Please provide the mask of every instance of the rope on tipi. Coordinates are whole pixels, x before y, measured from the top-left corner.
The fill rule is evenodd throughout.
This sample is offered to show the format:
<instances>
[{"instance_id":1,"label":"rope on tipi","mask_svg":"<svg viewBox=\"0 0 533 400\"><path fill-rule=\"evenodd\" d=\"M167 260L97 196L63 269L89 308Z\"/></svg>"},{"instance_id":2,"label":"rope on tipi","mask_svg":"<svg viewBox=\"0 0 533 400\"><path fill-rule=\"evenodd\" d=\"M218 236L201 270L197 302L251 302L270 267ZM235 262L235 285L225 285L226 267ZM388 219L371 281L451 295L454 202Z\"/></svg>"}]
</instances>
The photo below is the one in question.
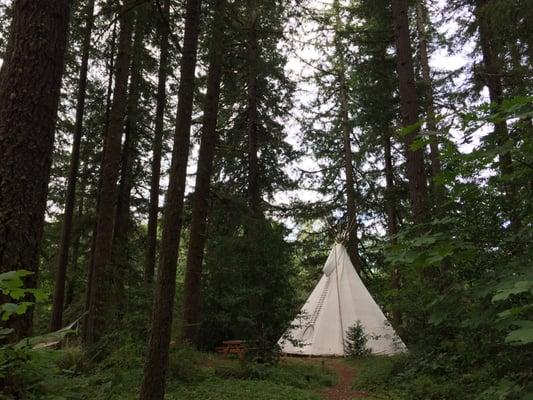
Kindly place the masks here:
<instances>
[{"instance_id":1,"label":"rope on tipi","mask_svg":"<svg viewBox=\"0 0 533 400\"><path fill-rule=\"evenodd\" d=\"M309 326L313 326L316 322L321 311L326 297L328 292L329 286L330 285L326 284L318 300L317 304L311 317L309 321Z\"/></svg>"}]
</instances>

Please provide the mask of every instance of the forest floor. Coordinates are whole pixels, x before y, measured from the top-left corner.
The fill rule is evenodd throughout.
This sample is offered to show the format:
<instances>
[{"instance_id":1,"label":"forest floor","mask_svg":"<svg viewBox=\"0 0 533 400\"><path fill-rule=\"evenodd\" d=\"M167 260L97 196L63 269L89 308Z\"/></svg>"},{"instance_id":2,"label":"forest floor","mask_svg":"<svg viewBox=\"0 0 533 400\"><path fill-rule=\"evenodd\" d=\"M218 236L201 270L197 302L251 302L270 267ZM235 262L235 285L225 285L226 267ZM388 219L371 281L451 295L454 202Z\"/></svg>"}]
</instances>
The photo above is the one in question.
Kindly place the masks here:
<instances>
[{"instance_id":1,"label":"forest floor","mask_svg":"<svg viewBox=\"0 0 533 400\"><path fill-rule=\"evenodd\" d=\"M217 354L201 353L183 347L183 349L173 349L170 355L166 400L351 400L363 398L373 399L380 398L370 393L381 388L376 386L368 388L357 381L368 373L363 360L304 358L288 357L273 365L244 362L234 358L225 358ZM45 400L130 400L138 397L139 383L142 379L143 366L142 349L135 345L126 344L111 352L97 363L87 358L81 347L66 347L59 350L45 349L27 352L28 362L16 366L12 373L13 386L0 389L0 398L23 398Z\"/></svg>"},{"instance_id":2,"label":"forest floor","mask_svg":"<svg viewBox=\"0 0 533 400\"><path fill-rule=\"evenodd\" d=\"M326 367L327 368L332 370L338 375L338 381L336 385L320 390L320 393L325 400L350 400L358 398L368 398L369 394L364 392L353 390L352 386L355 379L356 372L354 366L347 364L343 359L327 359L323 361Z\"/></svg>"}]
</instances>

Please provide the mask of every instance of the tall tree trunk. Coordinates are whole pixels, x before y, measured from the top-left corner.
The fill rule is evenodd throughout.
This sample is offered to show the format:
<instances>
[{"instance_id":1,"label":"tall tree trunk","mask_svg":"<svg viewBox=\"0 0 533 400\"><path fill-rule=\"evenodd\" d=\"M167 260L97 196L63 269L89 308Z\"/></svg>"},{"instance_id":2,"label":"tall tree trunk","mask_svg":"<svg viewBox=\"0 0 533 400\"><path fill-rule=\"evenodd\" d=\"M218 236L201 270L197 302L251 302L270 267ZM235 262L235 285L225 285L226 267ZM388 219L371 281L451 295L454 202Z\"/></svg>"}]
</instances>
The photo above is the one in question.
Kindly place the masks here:
<instances>
[{"instance_id":1,"label":"tall tree trunk","mask_svg":"<svg viewBox=\"0 0 533 400\"><path fill-rule=\"evenodd\" d=\"M100 165L100 172L103 168L103 164L105 155L106 143L106 136L109 126L109 119L111 110L113 87L115 68L115 63L117 31L116 21L113 26L109 48L108 61L107 65L108 77L106 97L106 101L105 116L103 146ZM92 231L90 254L88 268L88 272L85 303L85 310L89 309L90 298L92 286L92 281L96 240L97 224L97 219L95 215ZM101 173L98 180L97 189L96 210L99 210L99 195L101 188ZM87 316L85 316L83 324L86 324Z\"/></svg>"},{"instance_id":2,"label":"tall tree trunk","mask_svg":"<svg viewBox=\"0 0 533 400\"><path fill-rule=\"evenodd\" d=\"M77 214L75 220L76 228L73 233L74 237L72 248L71 263L71 275L70 279L67 278L64 308L68 308L73 302L75 290L75 280L72 274L77 274L79 262L82 232L82 225L85 203L85 199L86 177L87 171L82 171L78 193L79 199L77 206Z\"/></svg>"},{"instance_id":3,"label":"tall tree trunk","mask_svg":"<svg viewBox=\"0 0 533 400\"><path fill-rule=\"evenodd\" d=\"M82 55L80 68L75 120L74 134L67 187L61 238L59 249L54 295L53 300L52 315L50 323L50 331L55 331L61 329L64 303L66 275L70 245L75 205L77 179L80 159L80 148L83 131L83 122L85 107L88 65L91 46L91 37L94 21L94 10L95 0L89 0L86 7L85 14L85 25L82 46Z\"/></svg>"},{"instance_id":4,"label":"tall tree trunk","mask_svg":"<svg viewBox=\"0 0 533 400\"><path fill-rule=\"evenodd\" d=\"M394 30L396 46L397 70L399 81L399 87L402 119L404 127L409 127L410 131L404 137L406 149L407 169L411 207L414 223L417 224L424 221L427 215L426 210L426 181L423 149L413 150L412 146L419 133L419 129L413 126L418 122L417 99L412 56L412 51L409 32L408 5L408 0L392 0L392 6Z\"/></svg>"},{"instance_id":5,"label":"tall tree trunk","mask_svg":"<svg viewBox=\"0 0 533 400\"><path fill-rule=\"evenodd\" d=\"M340 16L340 10L339 1L335 0L333 4L336 18L335 37L335 50L337 61L337 77L339 88L339 97L341 124L343 137L343 143L344 165L346 181L345 186L347 201L347 217L348 241L347 246L349 255L352 263L359 274L361 270L361 264L358 252L357 223L356 193L355 188L355 182L353 164L353 156L351 146L351 135L352 131L349 116L349 103L348 88L346 80L346 74L345 51L342 45L340 34L342 27Z\"/></svg>"},{"instance_id":6,"label":"tall tree trunk","mask_svg":"<svg viewBox=\"0 0 533 400\"><path fill-rule=\"evenodd\" d=\"M488 22L486 14L487 12L486 8L488 4L488 0L475 0L475 15L477 20L479 33L479 40L483 58L484 70L482 75L489 92L489 97L495 112L499 110L504 99L504 91L502 81L502 70L498 46L492 32L492 28ZM504 181L503 188L507 201L505 206L505 210L511 222L511 227L514 229L520 228L521 224L516 196L514 189L509 180L513 173L512 157L510 151L505 148L507 142L510 138L506 121L494 122L494 129L493 133L494 141L499 148L499 165L500 173Z\"/></svg>"},{"instance_id":7,"label":"tall tree trunk","mask_svg":"<svg viewBox=\"0 0 533 400\"><path fill-rule=\"evenodd\" d=\"M213 167L216 139L217 141L216 130L223 62L225 17L224 17L226 0L217 0L215 4L214 27L212 34L210 54L210 65L208 74L206 98L204 108L203 126L201 140L193 204L185 280L183 302L183 339L193 343L196 341L199 321L200 288L203 258L206 239L206 231L210 183Z\"/></svg>"},{"instance_id":8,"label":"tall tree trunk","mask_svg":"<svg viewBox=\"0 0 533 400\"><path fill-rule=\"evenodd\" d=\"M93 265L92 270L92 278L87 319L84 329L84 340L86 345L91 345L97 340L102 331L104 319L104 298L106 282L109 276L108 265L111 257L114 219L114 205L117 192L117 183L120 166L121 139L127 100L127 91L130 61L132 28L132 17L130 9L133 0L126 0L122 7L114 93L109 122L109 126L105 137L104 159L102 171L101 187L99 192Z\"/></svg>"},{"instance_id":9,"label":"tall tree trunk","mask_svg":"<svg viewBox=\"0 0 533 400\"><path fill-rule=\"evenodd\" d=\"M164 19L168 19L170 8L170 0L164 0L162 7L162 14L159 20L160 50L158 78L158 86L156 98L157 105L156 105L155 128L152 146L152 155L149 208L145 262L144 273L144 280L146 284L152 284L155 269L157 241L157 232L158 220L161 166L162 146L164 131L164 118L166 103L166 85L168 73L169 41L169 31Z\"/></svg>"},{"instance_id":10,"label":"tall tree trunk","mask_svg":"<svg viewBox=\"0 0 533 400\"><path fill-rule=\"evenodd\" d=\"M176 126L169 179L169 185L165 203L160 262L155 293L150 337L140 396L140 400L162 400L164 396L166 371L168 363L168 354L173 314L177 261L182 222L182 216L186 178L186 173L190 142L190 133L194 92L194 77L196 65L200 19L200 0L187 0L186 5L185 28L180 71L180 83L178 93L178 102Z\"/></svg>"},{"instance_id":11,"label":"tall tree trunk","mask_svg":"<svg viewBox=\"0 0 533 400\"><path fill-rule=\"evenodd\" d=\"M389 131L385 131L383 135L384 160L385 168L386 190L385 198L387 217L387 232L392 244L396 243L395 235L399 232L398 225L398 218L396 206L396 202L394 184L394 173L392 157L390 135ZM392 284L393 288L399 291L401 288L401 275L398 267L394 267L392 279ZM395 327L401 326L402 318L401 313L398 307L395 304L392 308L392 317Z\"/></svg>"},{"instance_id":12,"label":"tall tree trunk","mask_svg":"<svg viewBox=\"0 0 533 400\"><path fill-rule=\"evenodd\" d=\"M434 199L437 206L441 203L442 197L442 187L434 182L435 177L439 175L441 171L440 155L438 141L436 116L434 102L434 94L429 63L428 48L428 41L426 28L426 24L429 23L429 18L425 7L424 0L418 0L416 7L416 23L419 40L419 53L420 63L425 91L425 105L427 129L430 131L430 156L431 166L432 184Z\"/></svg>"},{"instance_id":13,"label":"tall tree trunk","mask_svg":"<svg viewBox=\"0 0 533 400\"><path fill-rule=\"evenodd\" d=\"M25 287L32 288L36 287L40 246L42 236L56 120L67 38L70 2L66 0L33 1L25 0L15 0L12 6L13 18L4 61L0 73L0 272L25 269L35 273L25 279ZM7 324L15 330L15 336L21 337L31 333L33 312L31 310L22 316L12 317Z\"/></svg>"},{"instance_id":14,"label":"tall tree trunk","mask_svg":"<svg viewBox=\"0 0 533 400\"><path fill-rule=\"evenodd\" d=\"M131 227L131 217L130 213L131 195L134 179L134 167L138 157L139 125L139 105L141 98L141 87L143 79L143 63L142 59L145 45L144 41L146 32L146 20L143 14L147 8L143 5L136 10L137 19L136 17L130 75L131 75L128 99L126 124L125 133L125 140L123 148L121 164L121 175L117 205L114 235L115 246L122 247L127 244L127 240ZM116 249L119 253L121 249Z\"/></svg>"},{"instance_id":15,"label":"tall tree trunk","mask_svg":"<svg viewBox=\"0 0 533 400\"><path fill-rule=\"evenodd\" d=\"M258 17L257 0L248 0L249 24L248 28L247 43L248 81L247 104L247 128L248 150L248 199L250 210L254 216L261 216L261 197L259 181L258 139L258 115L257 94L258 64L259 60L257 31Z\"/></svg>"},{"instance_id":16,"label":"tall tree trunk","mask_svg":"<svg viewBox=\"0 0 533 400\"><path fill-rule=\"evenodd\" d=\"M395 235L399 232L398 225L398 218L396 208L396 199L394 193L394 174L391 149L390 134L386 132L383 138L385 168L386 188L386 197L387 221L387 229L389 236L393 237Z\"/></svg>"},{"instance_id":17,"label":"tall tree trunk","mask_svg":"<svg viewBox=\"0 0 533 400\"><path fill-rule=\"evenodd\" d=\"M104 137L105 141L105 134L108 130L110 118L112 102L113 88L114 80L116 55L117 49L117 21L113 22L113 27L109 49L108 61L107 68L108 74L108 78L106 96L105 122ZM105 150L105 143L104 148ZM103 163L103 156L102 161Z\"/></svg>"},{"instance_id":18,"label":"tall tree trunk","mask_svg":"<svg viewBox=\"0 0 533 400\"><path fill-rule=\"evenodd\" d=\"M124 285L123 277L129 269L129 236L133 227L133 222L131 214L131 193L134 183L134 169L138 158L139 126L139 118L141 94L141 87L143 79L143 62L144 42L146 30L146 20L144 16L147 4L137 5L135 12L136 16L130 70L130 79L124 136L120 166L120 180L116 205L114 226L112 255L113 273L110 282L114 300L112 305L117 311L122 308Z\"/></svg>"}]
</instances>

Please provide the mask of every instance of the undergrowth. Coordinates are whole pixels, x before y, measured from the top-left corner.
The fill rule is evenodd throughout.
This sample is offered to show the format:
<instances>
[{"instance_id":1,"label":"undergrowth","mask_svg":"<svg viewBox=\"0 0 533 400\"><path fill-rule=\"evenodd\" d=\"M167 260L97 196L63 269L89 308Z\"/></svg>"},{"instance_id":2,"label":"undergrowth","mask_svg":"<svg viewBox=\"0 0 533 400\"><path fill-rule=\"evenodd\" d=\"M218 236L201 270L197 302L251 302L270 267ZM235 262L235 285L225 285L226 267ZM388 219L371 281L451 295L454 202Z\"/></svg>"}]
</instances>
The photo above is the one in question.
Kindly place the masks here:
<instances>
[{"instance_id":1,"label":"undergrowth","mask_svg":"<svg viewBox=\"0 0 533 400\"><path fill-rule=\"evenodd\" d=\"M331 386L335 384L337 379L336 375L331 371L323 367L294 362L277 365L269 365L245 363L220 365L214 368L215 376L225 379L258 380L270 381L289 386L304 389L313 389L326 386Z\"/></svg>"},{"instance_id":2,"label":"undergrowth","mask_svg":"<svg viewBox=\"0 0 533 400\"><path fill-rule=\"evenodd\" d=\"M435 354L431 355L416 354L404 354L391 357L380 357L376 356L350 361L357 368L357 375L353 385L354 389L373 393L378 396L392 400L501 400L505 399L520 400L529 400L533 398L529 388L524 386L509 385L495 380L495 373L494 366L490 363L473 368L466 369L448 359L444 359Z\"/></svg>"},{"instance_id":3,"label":"undergrowth","mask_svg":"<svg viewBox=\"0 0 533 400\"><path fill-rule=\"evenodd\" d=\"M12 357L12 362L9 366L9 380L1 379L0 400L13 400L17 399L34 400L129 400L137 397L142 376L143 362L143 351L141 345L134 343L125 343L103 356L99 351L97 363L94 359L94 353L84 353L80 347L73 346L58 350L34 350L24 349ZM335 374L323 367L294 362L284 362L274 365L246 363L231 359L223 359L217 356L198 352L187 346L172 347L169 357L167 398L185 400L209 399L224 400L277 400L315 400L319 398L314 392L317 388L334 385L336 379Z\"/></svg>"}]
</instances>

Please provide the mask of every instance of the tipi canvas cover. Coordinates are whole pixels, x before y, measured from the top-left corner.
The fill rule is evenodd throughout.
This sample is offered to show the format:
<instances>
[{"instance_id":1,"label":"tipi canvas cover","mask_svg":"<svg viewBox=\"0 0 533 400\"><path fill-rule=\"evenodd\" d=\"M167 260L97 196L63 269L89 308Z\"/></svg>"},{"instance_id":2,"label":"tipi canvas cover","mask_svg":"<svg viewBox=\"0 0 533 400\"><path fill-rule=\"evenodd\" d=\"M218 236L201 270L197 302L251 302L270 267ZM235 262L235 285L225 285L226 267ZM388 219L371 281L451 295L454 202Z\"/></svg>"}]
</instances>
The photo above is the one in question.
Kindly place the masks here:
<instances>
[{"instance_id":1,"label":"tipi canvas cover","mask_svg":"<svg viewBox=\"0 0 533 400\"><path fill-rule=\"evenodd\" d=\"M345 356L345 348L346 330L359 320L368 338L367 346L373 354L380 354L389 355L406 351L406 347L387 320L385 316L364 285L354 268L345 247L338 243L333 247L323 268L323 275L296 318L278 343L281 347L283 353L298 355L331 356Z\"/></svg>"}]
</instances>

